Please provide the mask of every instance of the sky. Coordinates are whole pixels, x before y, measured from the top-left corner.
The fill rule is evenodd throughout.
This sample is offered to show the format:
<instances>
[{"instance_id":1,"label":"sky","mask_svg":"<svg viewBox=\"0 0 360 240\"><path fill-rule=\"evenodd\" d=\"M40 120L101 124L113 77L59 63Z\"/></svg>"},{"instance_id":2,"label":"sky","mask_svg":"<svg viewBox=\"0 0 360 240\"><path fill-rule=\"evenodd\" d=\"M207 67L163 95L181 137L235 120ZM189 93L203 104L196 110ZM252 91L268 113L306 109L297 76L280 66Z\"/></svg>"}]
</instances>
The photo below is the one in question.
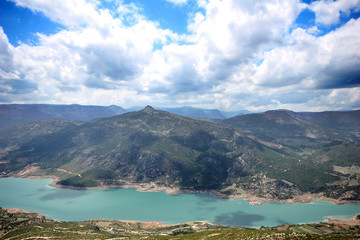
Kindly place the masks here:
<instances>
[{"instance_id":1,"label":"sky","mask_svg":"<svg viewBox=\"0 0 360 240\"><path fill-rule=\"evenodd\" d=\"M105 0L0 0L0 104L22 103L71 104L132 107L149 105L161 107L171 107L188 106L229 111L246 110L256 112L274 109L287 109L295 111L324 111L360 109L360 0L303 0Z\"/></svg>"}]
</instances>

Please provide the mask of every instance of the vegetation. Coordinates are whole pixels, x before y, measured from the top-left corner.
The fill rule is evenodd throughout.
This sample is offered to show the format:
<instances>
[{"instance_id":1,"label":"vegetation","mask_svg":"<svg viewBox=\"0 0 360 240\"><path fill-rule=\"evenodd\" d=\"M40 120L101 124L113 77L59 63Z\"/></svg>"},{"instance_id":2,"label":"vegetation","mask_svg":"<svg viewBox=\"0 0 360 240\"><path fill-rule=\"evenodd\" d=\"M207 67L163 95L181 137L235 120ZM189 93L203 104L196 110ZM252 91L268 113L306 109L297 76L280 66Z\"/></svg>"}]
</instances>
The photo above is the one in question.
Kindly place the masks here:
<instances>
[{"instance_id":1,"label":"vegetation","mask_svg":"<svg viewBox=\"0 0 360 240\"><path fill-rule=\"evenodd\" d=\"M68 178L57 182L57 184L63 185L66 186L71 186L84 188L89 187L94 187L98 186L98 183L95 181L91 179L84 177L77 176L73 176L73 177Z\"/></svg>"},{"instance_id":2,"label":"vegetation","mask_svg":"<svg viewBox=\"0 0 360 240\"><path fill-rule=\"evenodd\" d=\"M66 222L54 221L38 214L33 212L26 212L10 210L0 208L0 239L32 239L36 238L69 239L357 239L360 235L360 226L329 223L323 223L300 225L292 225L288 224L276 227L256 229L250 229L239 227L226 227L204 222L197 222L173 225L164 225L160 223L152 222L145 222L106 220L93 220L81 222Z\"/></svg>"},{"instance_id":3,"label":"vegetation","mask_svg":"<svg viewBox=\"0 0 360 240\"><path fill-rule=\"evenodd\" d=\"M275 199L287 199L305 193L320 193L326 196L338 199L359 201L360 191L360 133L360 111L313 113L296 113L284 110L273 111L257 114L249 114L219 121L207 121L183 117L154 109L148 106L144 110L86 122L75 122L63 120L43 120L38 122L24 123L7 128L0 132L0 172L5 176L13 176L25 169L35 166L60 178L59 184L78 187L92 187L107 184L114 184L122 180L143 183L155 182L156 184L190 190L215 190L228 194L236 194L245 191L249 191L257 196Z\"/></svg>"}]
</instances>

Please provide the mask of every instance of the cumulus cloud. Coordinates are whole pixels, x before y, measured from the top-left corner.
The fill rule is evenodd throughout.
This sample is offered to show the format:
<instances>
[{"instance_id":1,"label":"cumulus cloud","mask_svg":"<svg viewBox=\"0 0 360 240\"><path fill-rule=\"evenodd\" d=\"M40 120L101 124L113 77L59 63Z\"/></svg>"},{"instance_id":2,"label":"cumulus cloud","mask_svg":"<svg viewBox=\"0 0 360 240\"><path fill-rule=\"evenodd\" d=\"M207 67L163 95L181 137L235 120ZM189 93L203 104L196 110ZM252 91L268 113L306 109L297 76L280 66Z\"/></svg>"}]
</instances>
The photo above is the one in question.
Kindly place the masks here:
<instances>
[{"instance_id":1,"label":"cumulus cloud","mask_svg":"<svg viewBox=\"0 0 360 240\"><path fill-rule=\"evenodd\" d=\"M333 110L359 107L360 97L360 19L354 19L321 37L316 37L307 29L296 28L294 23L301 11L307 7L314 11L319 24L333 24L337 22L340 14L348 14L359 9L359 0L317 1L309 5L296 0L246 0L242 1L232 0L199 0L198 5L202 10L189 16L188 33L179 36L168 29L161 29L158 23L146 19L137 5L118 2L113 9L103 9L98 1L70 1L13 0L17 5L41 12L51 19L64 25L64 29L52 35L38 34L40 44L32 46L23 43L13 48L0 26L0 101L26 102L68 103L107 105L114 104L125 106L153 104L160 106L189 105L200 107L237 110L244 109L259 111L276 108L286 108L299 111L310 110ZM187 3L185 0L174 1L175 4Z\"/></svg>"},{"instance_id":2,"label":"cumulus cloud","mask_svg":"<svg viewBox=\"0 0 360 240\"><path fill-rule=\"evenodd\" d=\"M94 24L102 18L100 17L106 18L106 13L100 14L96 11L96 7L97 3L94 1L78 0L74 1L68 0L55 0L51 1L35 0L11 0L16 3L16 5L27 8L37 12L41 12L53 21L61 23L68 26L76 26L81 25Z\"/></svg>"},{"instance_id":3,"label":"cumulus cloud","mask_svg":"<svg viewBox=\"0 0 360 240\"><path fill-rule=\"evenodd\" d=\"M282 37L289 29L301 9L301 5L293 1L258 1L255 3L252 1L216 1L210 1L206 7L206 14L201 17L197 16L190 28L194 33L194 40L203 51L201 62L203 71L207 71L207 78L223 80L227 78L237 65L246 64L262 50L273 46L282 41Z\"/></svg>"},{"instance_id":4,"label":"cumulus cloud","mask_svg":"<svg viewBox=\"0 0 360 240\"><path fill-rule=\"evenodd\" d=\"M315 12L316 16L316 22L323 24L328 25L336 24L340 22L340 18L341 14L350 15L351 11L355 11L356 12L360 11L360 0L319 0L321 1L316 1L312 2L309 8L310 9Z\"/></svg>"},{"instance_id":5,"label":"cumulus cloud","mask_svg":"<svg viewBox=\"0 0 360 240\"><path fill-rule=\"evenodd\" d=\"M4 32L2 27L0 25L0 53L1 51L0 58L0 75L1 73L4 74L5 72L9 72L12 70L13 66L12 48L5 33ZM1 74L0 76L1 78Z\"/></svg>"},{"instance_id":6,"label":"cumulus cloud","mask_svg":"<svg viewBox=\"0 0 360 240\"><path fill-rule=\"evenodd\" d=\"M7 37L3 31L2 27L0 27L0 88L0 98L5 102L11 101L11 97L8 95L17 95L32 93L37 89L38 85L34 82L30 80L24 79L25 75L18 71L16 64L16 59L14 59L15 49L9 42Z\"/></svg>"},{"instance_id":7,"label":"cumulus cloud","mask_svg":"<svg viewBox=\"0 0 360 240\"><path fill-rule=\"evenodd\" d=\"M146 88L151 92L161 92L165 91L178 94L186 92L210 90L229 80L234 73L250 62L260 51L281 43L282 37L289 29L304 5L291 0L285 1L259 1L255 3L251 1L223 1L216 0L201 4L206 13L200 13L195 14L189 26L191 33L186 39L190 44L172 44L163 48L161 53L156 53L153 58L149 69L144 76Z\"/></svg>"},{"instance_id":8,"label":"cumulus cloud","mask_svg":"<svg viewBox=\"0 0 360 240\"><path fill-rule=\"evenodd\" d=\"M341 28L326 35L321 37L315 37L309 34L304 30L298 29L292 33L291 38L292 42L287 45L279 47L264 53L264 59L263 64L256 69L256 74L252 77L255 83L263 86L274 87L282 87L294 85L303 89L340 88L352 87L360 84L360 71L359 67L360 61L360 47L359 43L360 35L360 20L351 20Z\"/></svg>"},{"instance_id":9,"label":"cumulus cloud","mask_svg":"<svg viewBox=\"0 0 360 240\"><path fill-rule=\"evenodd\" d=\"M109 23L99 28L99 24L84 26L80 28L64 30L49 36L39 34L39 46L31 46L22 43L10 57L16 58L17 69L29 79L33 81L38 81L40 86L39 90L45 94L49 92L66 91L79 91L84 87L95 89L115 89L124 85L124 81L130 81L140 75L144 66L148 62L152 52L154 43L166 41L174 35L171 31L159 29L156 23L144 19L140 17L134 22L132 26L124 26L118 18L114 18L110 16ZM95 19L102 17L102 10L96 11L96 4L85 2L83 8L92 7L91 16ZM48 8L44 8L41 4L49 4L42 1L35 2L28 3L30 8L41 9L46 12ZM82 20L74 19L74 23L82 22L88 22L88 13L83 16L81 11L77 16ZM125 9L116 9L117 13ZM69 11L73 9L69 7L65 9ZM59 14L59 16L66 18L67 17ZM54 14L50 10L49 15ZM69 24L73 23L69 20L67 20Z\"/></svg>"},{"instance_id":10,"label":"cumulus cloud","mask_svg":"<svg viewBox=\"0 0 360 240\"><path fill-rule=\"evenodd\" d=\"M178 4L183 4L187 3L188 0L165 0L171 3Z\"/></svg>"}]
</instances>

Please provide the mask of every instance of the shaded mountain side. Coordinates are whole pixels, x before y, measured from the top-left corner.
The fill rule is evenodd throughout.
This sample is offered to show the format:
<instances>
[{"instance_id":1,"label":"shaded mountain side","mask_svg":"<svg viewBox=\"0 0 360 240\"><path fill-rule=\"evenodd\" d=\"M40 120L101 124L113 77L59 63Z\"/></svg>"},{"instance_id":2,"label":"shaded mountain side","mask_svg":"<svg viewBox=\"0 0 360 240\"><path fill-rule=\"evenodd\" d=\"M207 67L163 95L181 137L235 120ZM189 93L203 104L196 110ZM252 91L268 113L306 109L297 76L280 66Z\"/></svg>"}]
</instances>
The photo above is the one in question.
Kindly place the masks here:
<instances>
[{"instance_id":1,"label":"shaded mountain side","mask_svg":"<svg viewBox=\"0 0 360 240\"><path fill-rule=\"evenodd\" d=\"M247 115L216 122L210 122L180 116L148 107L140 111L125 113L121 115L84 122L58 121L44 121L18 125L9 130L3 130L0 135L1 158L0 171L7 175L32 165L38 166L49 174L58 174L57 169L62 169L76 174L62 175L62 184L76 186L95 186L99 184L118 184L120 179L135 182L154 182L161 185L193 190L215 189L225 194L237 195L246 190L262 197L280 199L287 199L305 192L322 193L332 198L360 200L360 155L359 134L345 129L333 128L312 122L301 114L288 111L270 111L265 113ZM4 133L13 135L7 140Z\"/></svg>"}]
</instances>

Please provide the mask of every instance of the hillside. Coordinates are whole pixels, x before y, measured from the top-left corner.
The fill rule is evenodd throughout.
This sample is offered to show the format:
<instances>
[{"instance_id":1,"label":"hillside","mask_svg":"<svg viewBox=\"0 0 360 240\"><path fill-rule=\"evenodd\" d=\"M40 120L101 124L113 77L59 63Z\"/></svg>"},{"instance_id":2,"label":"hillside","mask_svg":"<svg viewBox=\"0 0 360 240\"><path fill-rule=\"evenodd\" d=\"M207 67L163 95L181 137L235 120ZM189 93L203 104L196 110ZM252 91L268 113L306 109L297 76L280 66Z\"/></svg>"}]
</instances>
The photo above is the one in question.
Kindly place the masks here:
<instances>
[{"instance_id":1,"label":"hillside","mask_svg":"<svg viewBox=\"0 0 360 240\"><path fill-rule=\"evenodd\" d=\"M11 176L24 169L31 167L38 169L33 175L53 175L61 177L59 184L78 187L91 187L107 185L121 185L125 183L149 183L185 191L214 190L225 195L242 196L249 194L268 199L290 199L306 193L318 194L338 200L360 200L360 144L358 128L360 122L359 111L330 113L331 117L335 121L327 121L329 113L297 113L285 110L245 115L216 122L205 121L179 116L147 106L144 110L85 122L76 122L60 120L49 120L16 125L0 132L0 171L5 176Z\"/></svg>"}]
</instances>

